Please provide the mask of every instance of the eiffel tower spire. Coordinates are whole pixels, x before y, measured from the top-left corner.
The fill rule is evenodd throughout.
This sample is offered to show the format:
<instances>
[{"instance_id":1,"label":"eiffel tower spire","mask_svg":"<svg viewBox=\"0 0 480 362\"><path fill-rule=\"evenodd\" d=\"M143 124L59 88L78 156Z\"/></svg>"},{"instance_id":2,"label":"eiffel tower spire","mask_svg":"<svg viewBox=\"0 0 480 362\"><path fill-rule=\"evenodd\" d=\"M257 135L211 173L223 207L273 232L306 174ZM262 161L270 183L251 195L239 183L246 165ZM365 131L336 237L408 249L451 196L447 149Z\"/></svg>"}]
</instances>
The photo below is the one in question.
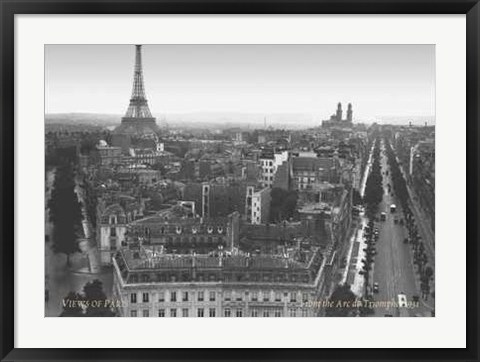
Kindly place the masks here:
<instances>
[{"instance_id":1,"label":"eiffel tower spire","mask_svg":"<svg viewBox=\"0 0 480 362\"><path fill-rule=\"evenodd\" d=\"M145 91L143 75L142 60L141 45L135 45L136 49L135 63L133 84L132 93L130 100L129 106L125 115L125 118L153 118L148 106L148 103L146 98Z\"/></svg>"},{"instance_id":2,"label":"eiffel tower spire","mask_svg":"<svg viewBox=\"0 0 480 362\"><path fill-rule=\"evenodd\" d=\"M135 61L133 85L132 92L128 108L125 115L122 119L120 125L115 129L114 134L119 135L128 136L127 138L132 136L141 137L157 137L160 131L155 119L152 115L149 109L146 97L143 76L141 45L135 45ZM117 137L118 144L120 139L121 138ZM122 143L122 147L126 147L124 143Z\"/></svg>"}]
</instances>

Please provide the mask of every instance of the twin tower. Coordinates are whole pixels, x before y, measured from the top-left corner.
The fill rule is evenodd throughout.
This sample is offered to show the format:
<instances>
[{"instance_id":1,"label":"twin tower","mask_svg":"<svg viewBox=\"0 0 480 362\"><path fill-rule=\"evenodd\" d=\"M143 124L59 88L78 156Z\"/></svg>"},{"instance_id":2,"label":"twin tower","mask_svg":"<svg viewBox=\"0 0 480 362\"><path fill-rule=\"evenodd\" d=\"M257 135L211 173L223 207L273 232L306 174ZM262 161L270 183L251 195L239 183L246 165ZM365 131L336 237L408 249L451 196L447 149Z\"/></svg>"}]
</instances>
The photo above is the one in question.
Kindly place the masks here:
<instances>
[{"instance_id":1,"label":"twin tower","mask_svg":"<svg viewBox=\"0 0 480 362\"><path fill-rule=\"evenodd\" d=\"M340 102L339 101L337 108L336 114L335 115L336 121L340 122L342 121L350 123L354 122L353 121L353 114L352 105L350 102L348 105L347 112L347 116L345 120L342 119L342 115L343 111L342 110L342 106Z\"/></svg>"}]
</instances>

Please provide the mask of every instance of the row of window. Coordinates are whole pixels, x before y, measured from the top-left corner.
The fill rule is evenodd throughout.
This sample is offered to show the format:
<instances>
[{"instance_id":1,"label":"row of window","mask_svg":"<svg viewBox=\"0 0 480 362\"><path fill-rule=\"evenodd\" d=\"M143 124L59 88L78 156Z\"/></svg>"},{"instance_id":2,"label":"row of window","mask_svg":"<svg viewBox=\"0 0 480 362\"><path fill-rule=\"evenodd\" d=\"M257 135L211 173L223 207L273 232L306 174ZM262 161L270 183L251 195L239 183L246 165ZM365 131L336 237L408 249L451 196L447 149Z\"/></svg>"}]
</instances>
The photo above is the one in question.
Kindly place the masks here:
<instances>
[{"instance_id":1,"label":"row of window","mask_svg":"<svg viewBox=\"0 0 480 362\"><path fill-rule=\"evenodd\" d=\"M263 165L266 166L273 166L273 161L269 160L262 160Z\"/></svg>"},{"instance_id":2,"label":"row of window","mask_svg":"<svg viewBox=\"0 0 480 362\"><path fill-rule=\"evenodd\" d=\"M283 317L283 309L263 310L260 314L258 309L252 309L250 312L250 317ZM207 310L203 308L198 308L196 311L196 317L206 317L208 311L208 317L217 317L216 308L210 308ZM158 317L167 317L167 312L169 317L179 317L180 315L175 307L168 310L164 309L158 309ZM232 310L228 308L224 310L223 317L244 317L244 311L241 309ZM295 317L299 316L306 317L308 316L308 309L302 309L298 311L294 308L290 308L287 314L291 317ZM181 317L190 317L188 308L181 309ZM142 310L142 317L150 317L150 310L146 309ZM138 310L130 310L130 317L138 317Z\"/></svg>"},{"instance_id":3,"label":"row of window","mask_svg":"<svg viewBox=\"0 0 480 362\"><path fill-rule=\"evenodd\" d=\"M272 293L268 291L265 291L261 293L254 291L250 295L250 301L254 302L259 301L263 301L267 302L271 301L280 302L284 300L282 292L275 292L272 300ZM169 302L175 302L179 301L186 302L193 300L193 293L186 291L177 294L177 291L169 291ZM212 302L216 301L216 291L209 291L207 296L204 291L198 291L196 300L200 302L206 301L208 296L208 301ZM234 300L239 301L243 301L243 293L234 293L232 296L232 292L226 291L223 295L223 301L229 301ZM150 303L150 293L146 292L143 292L141 301L144 303ZM165 302L167 293L163 291L157 293L158 297L158 302ZM297 292L289 292L289 302L297 302ZM130 293L130 303L137 303L137 293ZM309 298L309 293L302 293L302 302L308 302Z\"/></svg>"}]
</instances>

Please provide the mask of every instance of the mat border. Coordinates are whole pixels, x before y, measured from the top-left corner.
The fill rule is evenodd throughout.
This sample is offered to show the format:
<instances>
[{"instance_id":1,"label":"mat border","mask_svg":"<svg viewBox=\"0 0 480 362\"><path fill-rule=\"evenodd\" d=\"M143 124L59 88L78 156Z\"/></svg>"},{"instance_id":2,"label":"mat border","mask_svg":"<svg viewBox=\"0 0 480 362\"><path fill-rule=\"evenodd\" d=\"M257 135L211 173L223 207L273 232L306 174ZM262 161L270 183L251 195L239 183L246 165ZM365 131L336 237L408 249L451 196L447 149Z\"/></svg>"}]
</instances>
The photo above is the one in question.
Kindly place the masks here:
<instances>
[{"instance_id":1,"label":"mat border","mask_svg":"<svg viewBox=\"0 0 480 362\"><path fill-rule=\"evenodd\" d=\"M40 0L36 1L0 0L0 110L1 114L0 131L0 185L1 195L0 233L0 355L1 361L116 361L120 360L135 361L196 361L200 360L255 361L279 360L286 361L324 361L353 360L418 361L435 360L478 361L478 283L479 277L477 263L480 258L478 251L478 201L479 107L479 29L480 6L477 0L432 0L428 1L398 0L394 1L386 0L316 0L306 1L282 0L241 2L237 0L217 1L188 0L184 1L160 0L108 0L96 1ZM239 349L227 354L236 358L230 360L221 349L81 349L38 349L14 348L14 145L14 14L466 14L466 53L467 159L467 269L467 349L330 349L304 349L301 353L296 349Z\"/></svg>"}]
</instances>

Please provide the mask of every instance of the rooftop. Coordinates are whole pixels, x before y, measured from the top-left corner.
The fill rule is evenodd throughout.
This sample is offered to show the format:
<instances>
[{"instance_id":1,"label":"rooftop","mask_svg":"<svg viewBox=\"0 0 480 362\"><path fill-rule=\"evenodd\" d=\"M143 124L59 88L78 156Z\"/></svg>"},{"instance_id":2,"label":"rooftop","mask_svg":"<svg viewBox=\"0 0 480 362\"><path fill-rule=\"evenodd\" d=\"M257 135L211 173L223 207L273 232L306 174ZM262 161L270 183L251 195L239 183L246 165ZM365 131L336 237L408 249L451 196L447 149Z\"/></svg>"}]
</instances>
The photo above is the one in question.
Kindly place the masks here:
<instances>
[{"instance_id":1,"label":"rooftop","mask_svg":"<svg viewBox=\"0 0 480 362\"><path fill-rule=\"evenodd\" d=\"M116 260L123 259L129 271L134 271L158 269L180 269L191 268L204 269L236 270L240 269L275 270L307 270L315 260L321 255L318 249L312 250L309 254L306 262L304 263L297 261L290 257L274 255L257 255L253 256L245 255L225 255L221 256L205 255L186 255L166 254L156 253L151 250L146 248L138 249L130 249L124 248L119 251L116 256Z\"/></svg>"}]
</instances>

